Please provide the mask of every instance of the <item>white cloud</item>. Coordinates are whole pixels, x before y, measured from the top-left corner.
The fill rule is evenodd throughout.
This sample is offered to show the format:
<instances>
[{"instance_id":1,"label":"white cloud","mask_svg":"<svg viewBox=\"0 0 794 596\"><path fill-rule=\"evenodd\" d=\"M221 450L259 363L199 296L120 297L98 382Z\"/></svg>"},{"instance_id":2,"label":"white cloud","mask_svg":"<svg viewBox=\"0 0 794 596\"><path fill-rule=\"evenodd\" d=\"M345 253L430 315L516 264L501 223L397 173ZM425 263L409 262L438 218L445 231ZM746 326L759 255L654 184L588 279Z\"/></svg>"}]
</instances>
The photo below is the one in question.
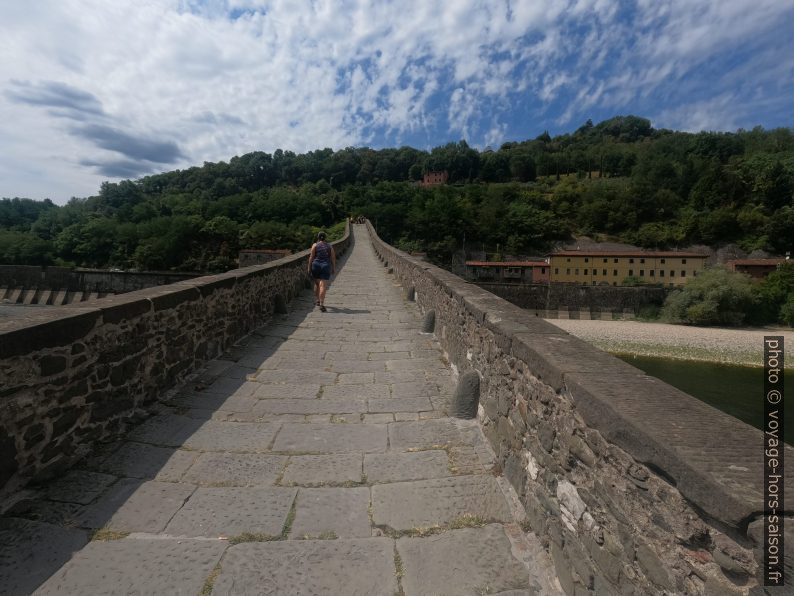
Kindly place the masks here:
<instances>
[{"instance_id":1,"label":"white cloud","mask_svg":"<svg viewBox=\"0 0 794 596\"><path fill-rule=\"evenodd\" d=\"M619 4L602 0L537 1L473 0L440 1L295 0L41 0L31 3L0 3L0 20L5 24L0 79L0 196L49 196L58 201L95 192L105 172L122 171L134 161L141 170L156 171L226 159L246 151L284 148L296 151L364 144L396 144L420 134L430 146L464 137L478 147L517 137L510 124L522 120L542 121L538 126L590 117L586 112L597 108L621 113L625 108L649 106L662 88L692 84L693 70L742 43L755 43L793 10L793 0L735 0L718 4L704 0L638 0L630 18L619 12ZM780 49L776 47L741 62L751 81ZM723 97L737 80L726 77L713 96ZM647 112L675 119L675 107ZM794 75L777 67L784 88ZM735 121L722 112L725 119L722 129ZM709 99L695 98L707 109Z\"/></svg>"}]
</instances>

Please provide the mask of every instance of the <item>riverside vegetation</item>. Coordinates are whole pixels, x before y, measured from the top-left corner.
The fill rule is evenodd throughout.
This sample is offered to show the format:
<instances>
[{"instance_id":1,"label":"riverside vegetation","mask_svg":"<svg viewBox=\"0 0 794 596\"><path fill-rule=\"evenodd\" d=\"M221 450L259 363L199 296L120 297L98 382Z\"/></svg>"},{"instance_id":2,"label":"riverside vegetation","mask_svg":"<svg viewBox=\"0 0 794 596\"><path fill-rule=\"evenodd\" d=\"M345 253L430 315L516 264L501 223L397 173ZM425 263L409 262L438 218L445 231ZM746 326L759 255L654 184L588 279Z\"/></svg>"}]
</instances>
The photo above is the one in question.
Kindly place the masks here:
<instances>
[{"instance_id":1,"label":"riverside vegetation","mask_svg":"<svg viewBox=\"0 0 794 596\"><path fill-rule=\"evenodd\" d=\"M594 125L589 121L572 133L504 144L498 149L475 150L462 141L423 151L407 147L375 150L368 148L324 149L301 154L279 150L272 153L254 152L216 163L114 183L104 182L95 196L71 199L65 206L22 198L0 199L0 263L216 272L232 268L239 248L305 248L319 228L329 228L350 214L369 217L385 240L405 250L425 251L435 263L446 263L464 247L515 255L538 254L578 235L628 242L647 248L736 245L748 252L759 250L780 254L790 249L794 233L794 134L789 128L694 134L653 128L647 119L622 115ZM668 308L681 322L714 322L713 312L722 313L719 299L700 307L678 301ZM752 293L755 301L765 299L764 320L789 320L794 307L789 286L784 296ZM450 184L431 187L417 185L424 172L447 170Z\"/></svg>"}]
</instances>

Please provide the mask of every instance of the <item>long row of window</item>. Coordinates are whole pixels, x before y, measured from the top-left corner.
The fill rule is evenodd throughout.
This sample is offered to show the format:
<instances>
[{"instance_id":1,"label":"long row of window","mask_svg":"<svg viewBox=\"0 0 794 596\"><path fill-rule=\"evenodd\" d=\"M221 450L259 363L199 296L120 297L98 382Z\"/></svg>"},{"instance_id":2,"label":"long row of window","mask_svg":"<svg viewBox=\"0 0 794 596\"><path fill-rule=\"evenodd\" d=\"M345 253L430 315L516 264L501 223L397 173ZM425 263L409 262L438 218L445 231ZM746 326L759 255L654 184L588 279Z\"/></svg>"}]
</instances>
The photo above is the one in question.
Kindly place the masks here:
<instances>
[{"instance_id":1,"label":"long row of window","mask_svg":"<svg viewBox=\"0 0 794 596\"><path fill-rule=\"evenodd\" d=\"M597 269L584 269L582 274L586 276L592 274L592 276L598 276L599 274ZM656 270L652 269L648 272L650 277L656 277ZM639 277L645 277L645 269L640 269L638 272ZM659 277L665 277L665 270L658 270ZM675 277L676 273L675 270L669 270L669 277ZM602 269L601 276L607 276L608 274L607 269ZM629 278L634 276L634 270L629 269L628 273ZM680 270L680 277L686 277L686 270ZM566 268L566 275L571 275L571 268ZM618 269L613 269L613 276L618 276ZM579 270L577 267L574 271L574 275L579 275ZM559 268L555 268L554 274L559 275ZM697 272L693 272L693 275L697 275Z\"/></svg>"},{"instance_id":2,"label":"long row of window","mask_svg":"<svg viewBox=\"0 0 794 596\"><path fill-rule=\"evenodd\" d=\"M640 265L645 263L645 258L640 258L639 261ZM660 263L665 264L667 259L664 258L660 258ZM681 258L681 264L686 264L687 260L686 258ZM629 263L635 263L635 258L629 258ZM585 257L584 260L585 264L589 262L589 257ZM619 258L614 258L613 263L619 263ZM609 258L603 258L603 263L607 263ZM571 258L569 256L566 260L566 262L571 262Z\"/></svg>"}]
</instances>

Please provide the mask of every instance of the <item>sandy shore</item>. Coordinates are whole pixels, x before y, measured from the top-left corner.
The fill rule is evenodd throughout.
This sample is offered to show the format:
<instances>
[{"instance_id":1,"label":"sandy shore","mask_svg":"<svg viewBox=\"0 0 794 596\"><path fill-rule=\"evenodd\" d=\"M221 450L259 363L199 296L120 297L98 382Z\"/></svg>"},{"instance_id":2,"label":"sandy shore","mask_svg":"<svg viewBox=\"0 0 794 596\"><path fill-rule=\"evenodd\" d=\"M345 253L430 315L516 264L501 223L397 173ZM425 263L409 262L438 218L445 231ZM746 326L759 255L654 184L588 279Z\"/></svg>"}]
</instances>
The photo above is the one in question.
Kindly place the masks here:
<instances>
[{"instance_id":1,"label":"sandy shore","mask_svg":"<svg viewBox=\"0 0 794 596\"><path fill-rule=\"evenodd\" d=\"M785 360L785 368L794 368L794 332L790 329L738 329L695 327L657 323L646 323L634 321L609 321L549 319L549 322L606 351L614 353L654 356L688 360L696 360L754 366L763 366L763 336L768 335L783 335L788 356Z\"/></svg>"}]
</instances>

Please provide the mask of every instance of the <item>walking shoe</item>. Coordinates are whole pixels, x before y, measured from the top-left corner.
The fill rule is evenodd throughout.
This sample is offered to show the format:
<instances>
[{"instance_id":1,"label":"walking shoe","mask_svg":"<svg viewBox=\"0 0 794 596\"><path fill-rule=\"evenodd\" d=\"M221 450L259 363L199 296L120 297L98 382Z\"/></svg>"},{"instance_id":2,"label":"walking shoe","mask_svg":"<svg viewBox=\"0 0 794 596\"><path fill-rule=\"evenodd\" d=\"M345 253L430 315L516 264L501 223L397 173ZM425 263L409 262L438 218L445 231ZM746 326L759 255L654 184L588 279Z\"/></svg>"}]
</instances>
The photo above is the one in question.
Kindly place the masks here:
<instances>
[{"instance_id":1,"label":"walking shoe","mask_svg":"<svg viewBox=\"0 0 794 596\"><path fill-rule=\"evenodd\" d=\"M325 306L321 304L320 307L321 312L327 312L327 310Z\"/></svg>"}]
</instances>

